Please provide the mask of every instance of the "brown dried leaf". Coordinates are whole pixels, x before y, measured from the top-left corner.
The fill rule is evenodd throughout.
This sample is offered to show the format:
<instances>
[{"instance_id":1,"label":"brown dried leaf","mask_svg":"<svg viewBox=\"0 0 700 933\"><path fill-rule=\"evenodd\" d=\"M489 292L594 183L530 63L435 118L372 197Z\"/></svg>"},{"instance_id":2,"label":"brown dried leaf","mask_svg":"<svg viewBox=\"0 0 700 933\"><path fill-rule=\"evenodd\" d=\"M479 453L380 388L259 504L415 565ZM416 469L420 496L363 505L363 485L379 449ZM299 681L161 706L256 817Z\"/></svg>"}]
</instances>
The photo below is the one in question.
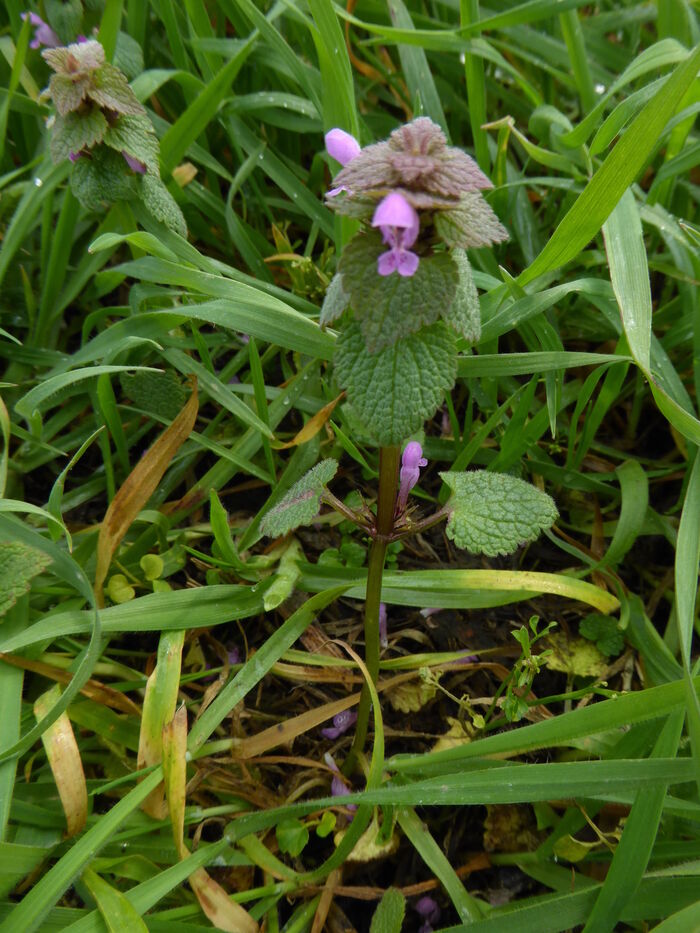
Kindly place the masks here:
<instances>
[{"instance_id":1,"label":"brown dried leaf","mask_svg":"<svg viewBox=\"0 0 700 933\"><path fill-rule=\"evenodd\" d=\"M307 442L313 438L321 429L330 417L335 407L344 397L345 393L341 392L337 397L317 411L301 429L292 440L285 443L275 443L270 445L275 449L282 450L297 446Z\"/></svg>"},{"instance_id":2,"label":"brown dried leaf","mask_svg":"<svg viewBox=\"0 0 700 933\"><path fill-rule=\"evenodd\" d=\"M103 606L103 587L112 557L131 524L157 487L172 458L193 429L198 410L198 397L196 380L192 379L192 394L176 419L156 441L130 473L108 508L101 526L97 546L97 566L95 580L95 592L99 607Z\"/></svg>"}]
</instances>

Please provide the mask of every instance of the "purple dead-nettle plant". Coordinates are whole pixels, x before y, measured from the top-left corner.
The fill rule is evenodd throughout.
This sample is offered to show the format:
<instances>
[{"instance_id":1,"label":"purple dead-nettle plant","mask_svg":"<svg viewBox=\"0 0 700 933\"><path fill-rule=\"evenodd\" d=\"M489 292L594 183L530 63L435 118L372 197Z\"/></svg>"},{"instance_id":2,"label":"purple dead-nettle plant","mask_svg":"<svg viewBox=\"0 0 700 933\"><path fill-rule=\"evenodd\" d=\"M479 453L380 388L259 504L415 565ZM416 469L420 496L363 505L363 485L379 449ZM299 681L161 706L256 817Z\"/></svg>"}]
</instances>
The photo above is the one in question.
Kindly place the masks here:
<instances>
[{"instance_id":1,"label":"purple dead-nettle plant","mask_svg":"<svg viewBox=\"0 0 700 933\"><path fill-rule=\"evenodd\" d=\"M106 59L105 51L100 42L80 36L76 42L66 46L51 40L44 25L37 25L37 38L48 47L41 54L53 71L45 96L51 99L56 111L49 123L51 131L49 149L53 161L58 163L67 159L73 164L70 181L73 193L85 208L100 211L110 202L139 200L154 217L184 237L187 230L180 208L160 178L158 137L145 110L122 71Z\"/></svg>"},{"instance_id":2,"label":"purple dead-nettle plant","mask_svg":"<svg viewBox=\"0 0 700 933\"><path fill-rule=\"evenodd\" d=\"M489 556L510 554L554 522L558 514L551 498L524 480L488 471L448 471L439 474L450 494L445 505L424 516L407 504L426 461L421 443L407 440L419 433L443 406L456 378L459 353L478 343L480 336L480 304L466 250L499 244L508 234L483 195L493 186L474 160L461 149L449 145L443 129L423 116L395 130L387 140L362 147L354 136L337 127L325 136L328 155L341 166L325 199L330 210L359 221L359 229L344 247L321 309L320 327L332 326L338 335L334 355L334 378L345 393L349 413L379 449L376 505L351 508L337 499L327 488L339 465L332 458L321 461L269 509L260 526L263 534L283 536L301 524L311 524L325 504L353 522L370 541L364 614L366 667L374 683L378 678L381 647L386 646L386 609L381 602L383 571L388 545L446 520L446 533L458 547ZM371 706L369 689L365 688L359 705L352 749L342 768L349 774L365 744Z\"/></svg>"}]
</instances>

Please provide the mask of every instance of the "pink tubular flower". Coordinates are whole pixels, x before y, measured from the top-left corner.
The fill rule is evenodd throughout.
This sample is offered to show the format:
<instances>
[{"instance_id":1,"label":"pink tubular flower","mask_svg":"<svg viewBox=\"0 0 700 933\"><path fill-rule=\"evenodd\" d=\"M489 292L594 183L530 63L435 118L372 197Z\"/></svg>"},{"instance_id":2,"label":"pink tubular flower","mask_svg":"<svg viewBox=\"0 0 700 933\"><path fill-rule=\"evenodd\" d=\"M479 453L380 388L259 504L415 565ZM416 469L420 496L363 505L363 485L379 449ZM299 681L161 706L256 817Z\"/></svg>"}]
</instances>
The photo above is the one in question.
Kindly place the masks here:
<instances>
[{"instance_id":1,"label":"pink tubular flower","mask_svg":"<svg viewBox=\"0 0 700 933\"><path fill-rule=\"evenodd\" d=\"M416 485L420 476L420 468L427 466L427 461L422 455L422 446L416 441L411 441L406 447L403 453L400 474L400 483L397 501L397 514L403 512L406 507L410 490Z\"/></svg>"},{"instance_id":2,"label":"pink tubular flower","mask_svg":"<svg viewBox=\"0 0 700 933\"><path fill-rule=\"evenodd\" d=\"M329 752L324 755L324 760L326 764L333 772L333 776L331 786L331 796L344 796L352 793L352 790L342 777L340 771L331 754ZM347 807L350 810L356 810L357 806L353 804L348 804Z\"/></svg>"},{"instance_id":3,"label":"pink tubular flower","mask_svg":"<svg viewBox=\"0 0 700 933\"><path fill-rule=\"evenodd\" d=\"M402 276L413 276L417 270L420 258L409 249L414 244L419 232L419 218L415 209L399 192L392 192L380 202L373 216L372 227L379 227L385 243L392 247L378 257L377 268L379 275L386 276L396 271Z\"/></svg>"},{"instance_id":4,"label":"pink tubular flower","mask_svg":"<svg viewBox=\"0 0 700 933\"><path fill-rule=\"evenodd\" d=\"M147 166L142 162L136 158L130 155L123 149L121 153L131 170L141 175L145 174L147 170Z\"/></svg>"},{"instance_id":5,"label":"pink tubular flower","mask_svg":"<svg viewBox=\"0 0 700 933\"><path fill-rule=\"evenodd\" d=\"M350 134L338 128L334 128L325 134L325 143L327 152L341 165L345 166L361 153L361 148L356 139Z\"/></svg>"},{"instance_id":6,"label":"pink tubular flower","mask_svg":"<svg viewBox=\"0 0 700 933\"><path fill-rule=\"evenodd\" d=\"M321 733L326 739L334 740L344 733L354 724L357 719L357 713L349 710L345 710L333 717L333 726L321 729Z\"/></svg>"},{"instance_id":7,"label":"pink tubular flower","mask_svg":"<svg viewBox=\"0 0 700 933\"><path fill-rule=\"evenodd\" d=\"M29 19L31 24L35 28L33 40L28 45L33 49L38 49L43 46L50 48L55 48L62 45L61 40L51 27L40 18L36 13L30 12L25 12L21 14L23 20Z\"/></svg>"}]
</instances>

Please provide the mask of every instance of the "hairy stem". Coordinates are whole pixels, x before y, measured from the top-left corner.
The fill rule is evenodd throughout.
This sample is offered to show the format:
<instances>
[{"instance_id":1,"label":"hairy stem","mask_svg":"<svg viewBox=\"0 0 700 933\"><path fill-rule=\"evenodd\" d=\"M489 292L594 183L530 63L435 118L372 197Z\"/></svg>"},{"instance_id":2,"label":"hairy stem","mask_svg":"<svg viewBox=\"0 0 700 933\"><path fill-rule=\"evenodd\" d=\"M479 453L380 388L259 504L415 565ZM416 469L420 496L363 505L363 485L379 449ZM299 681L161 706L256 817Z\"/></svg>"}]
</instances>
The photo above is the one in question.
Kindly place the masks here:
<instances>
[{"instance_id":1,"label":"hairy stem","mask_svg":"<svg viewBox=\"0 0 700 933\"><path fill-rule=\"evenodd\" d=\"M379 461L379 485L377 503L376 534L370 547L366 593L364 625L365 629L365 661L373 683L377 682L379 667L380 641L379 630L379 610L381 599L382 580L387 547L393 531L400 455L400 447L381 447ZM349 774L354 768L358 755L364 748L367 734L371 703L369 693L365 686L359 703L355 735L352 747L343 767L343 772Z\"/></svg>"}]
</instances>

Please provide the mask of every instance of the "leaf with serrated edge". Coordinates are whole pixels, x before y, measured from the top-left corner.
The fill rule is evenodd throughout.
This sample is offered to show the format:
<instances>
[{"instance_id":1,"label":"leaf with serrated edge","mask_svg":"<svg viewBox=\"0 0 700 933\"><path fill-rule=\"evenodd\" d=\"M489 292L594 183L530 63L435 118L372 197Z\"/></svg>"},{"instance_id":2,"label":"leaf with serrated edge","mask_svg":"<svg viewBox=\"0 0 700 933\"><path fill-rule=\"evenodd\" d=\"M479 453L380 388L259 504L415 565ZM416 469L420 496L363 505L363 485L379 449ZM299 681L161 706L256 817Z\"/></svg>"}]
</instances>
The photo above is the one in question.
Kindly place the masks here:
<instances>
[{"instance_id":1,"label":"leaf with serrated edge","mask_svg":"<svg viewBox=\"0 0 700 933\"><path fill-rule=\"evenodd\" d=\"M85 208L99 211L105 203L111 203L117 200L128 200L134 197L137 191L134 173L130 171L123 157L114 151L101 146L92 152L92 158L80 158L74 166L71 176L71 186L73 193Z\"/></svg>"},{"instance_id":2,"label":"leaf with serrated edge","mask_svg":"<svg viewBox=\"0 0 700 933\"><path fill-rule=\"evenodd\" d=\"M95 108L86 114L73 112L57 117L52 131L50 143L50 150L53 161L57 163L67 159L71 153L78 152L85 148L91 148L102 140L108 128L107 120L99 109Z\"/></svg>"},{"instance_id":3,"label":"leaf with serrated edge","mask_svg":"<svg viewBox=\"0 0 700 933\"><path fill-rule=\"evenodd\" d=\"M543 530L551 526L559 515L552 498L529 483L509 475L482 471L465 472L441 472L440 476L453 492L447 504L450 515L446 529L448 537L458 546L476 554L484 554L491 557L513 553L521 545L535 540Z\"/></svg>"},{"instance_id":4,"label":"leaf with serrated edge","mask_svg":"<svg viewBox=\"0 0 700 933\"><path fill-rule=\"evenodd\" d=\"M350 295L344 289L342 277L340 274L336 274L332 279L326 292L321 309L319 323L322 329L340 318L350 304Z\"/></svg>"},{"instance_id":5,"label":"leaf with serrated edge","mask_svg":"<svg viewBox=\"0 0 700 933\"><path fill-rule=\"evenodd\" d=\"M312 522L317 515L320 507L320 497L326 484L333 478L337 470L338 464L336 460L330 458L319 462L289 489L284 498L263 517L260 528L263 534L273 537L283 536L296 527Z\"/></svg>"},{"instance_id":6,"label":"leaf with serrated edge","mask_svg":"<svg viewBox=\"0 0 700 933\"><path fill-rule=\"evenodd\" d=\"M50 562L50 558L43 552L15 541L0 541L0 617L14 605L18 597L29 591L31 579L41 573Z\"/></svg>"},{"instance_id":7,"label":"leaf with serrated edge","mask_svg":"<svg viewBox=\"0 0 700 933\"><path fill-rule=\"evenodd\" d=\"M471 192L463 195L457 208L435 213L435 227L438 234L449 247L474 248L489 246L508 240L508 233L482 195L477 192Z\"/></svg>"},{"instance_id":8,"label":"leaf with serrated edge","mask_svg":"<svg viewBox=\"0 0 700 933\"><path fill-rule=\"evenodd\" d=\"M385 892L373 915L370 928L370 933L400 933L402 927L405 911L405 897L397 888L389 888Z\"/></svg>"},{"instance_id":9,"label":"leaf with serrated edge","mask_svg":"<svg viewBox=\"0 0 700 933\"><path fill-rule=\"evenodd\" d=\"M153 127L148 117L141 115L123 114L109 127L104 135L105 144L118 151L125 151L131 156L143 162L152 173L159 174L159 143Z\"/></svg>"},{"instance_id":10,"label":"leaf with serrated edge","mask_svg":"<svg viewBox=\"0 0 700 933\"><path fill-rule=\"evenodd\" d=\"M79 108L87 92L89 81L87 77L79 77L74 79L65 74L56 74L51 77L49 84L49 92L54 105L60 115L64 116Z\"/></svg>"},{"instance_id":11,"label":"leaf with serrated edge","mask_svg":"<svg viewBox=\"0 0 700 933\"><path fill-rule=\"evenodd\" d=\"M157 174L148 173L141 177L141 193L144 205L157 220L162 222L174 232L185 238L187 237L187 226L183 215L177 203Z\"/></svg>"},{"instance_id":12,"label":"leaf with serrated edge","mask_svg":"<svg viewBox=\"0 0 700 933\"><path fill-rule=\"evenodd\" d=\"M122 114L129 114L136 115L145 113L144 108L136 97L126 78L117 68L107 63L101 66L93 75L92 82L87 92L89 97L99 105Z\"/></svg>"},{"instance_id":13,"label":"leaf with serrated edge","mask_svg":"<svg viewBox=\"0 0 700 933\"><path fill-rule=\"evenodd\" d=\"M344 290L350 294L352 308L360 324L367 348L372 354L392 345L399 339L437 321L442 308L448 307L453 302L458 280L457 269L450 255L444 252L421 258L414 276L401 276L397 273L382 277L377 271L377 258L388 249L377 232L357 235L346 248L339 266Z\"/></svg>"},{"instance_id":14,"label":"leaf with serrated edge","mask_svg":"<svg viewBox=\"0 0 700 933\"><path fill-rule=\"evenodd\" d=\"M336 375L341 386L346 389L348 400L377 443L384 447L399 444L422 427L424 421L432 416L443 401L444 393L453 387L456 374L456 347L454 334L440 321L409 336L376 354L369 354L358 324L353 321L342 333L337 343L335 359Z\"/></svg>"},{"instance_id":15,"label":"leaf with serrated edge","mask_svg":"<svg viewBox=\"0 0 700 933\"><path fill-rule=\"evenodd\" d=\"M93 39L88 41L51 49L46 49L40 54L55 72L68 75L81 74L101 67L105 61L104 47L97 41Z\"/></svg>"},{"instance_id":16,"label":"leaf with serrated edge","mask_svg":"<svg viewBox=\"0 0 700 933\"><path fill-rule=\"evenodd\" d=\"M441 310L443 320L461 336L471 343L477 343L479 339L481 330L480 307L478 295L472 274L471 266L463 249L454 249L451 254L458 271L458 283L454 299L451 304Z\"/></svg>"}]
</instances>

